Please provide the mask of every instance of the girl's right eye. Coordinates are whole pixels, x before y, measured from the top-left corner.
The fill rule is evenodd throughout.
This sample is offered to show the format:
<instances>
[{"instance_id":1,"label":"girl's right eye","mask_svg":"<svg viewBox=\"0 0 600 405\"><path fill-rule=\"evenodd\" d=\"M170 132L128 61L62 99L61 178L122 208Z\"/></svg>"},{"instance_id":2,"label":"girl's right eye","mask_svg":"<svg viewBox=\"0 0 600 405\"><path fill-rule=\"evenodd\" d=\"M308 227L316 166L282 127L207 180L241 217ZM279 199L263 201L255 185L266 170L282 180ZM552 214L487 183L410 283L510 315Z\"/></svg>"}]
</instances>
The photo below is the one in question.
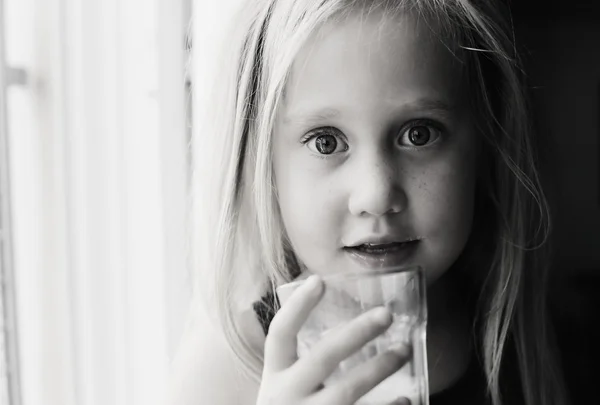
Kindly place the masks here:
<instances>
[{"instance_id":1,"label":"girl's right eye","mask_svg":"<svg viewBox=\"0 0 600 405\"><path fill-rule=\"evenodd\" d=\"M309 149L318 154L325 155L330 155L348 150L348 145L341 137L334 128L328 127L329 128L324 128L313 131L306 135L300 142L307 145Z\"/></svg>"}]
</instances>

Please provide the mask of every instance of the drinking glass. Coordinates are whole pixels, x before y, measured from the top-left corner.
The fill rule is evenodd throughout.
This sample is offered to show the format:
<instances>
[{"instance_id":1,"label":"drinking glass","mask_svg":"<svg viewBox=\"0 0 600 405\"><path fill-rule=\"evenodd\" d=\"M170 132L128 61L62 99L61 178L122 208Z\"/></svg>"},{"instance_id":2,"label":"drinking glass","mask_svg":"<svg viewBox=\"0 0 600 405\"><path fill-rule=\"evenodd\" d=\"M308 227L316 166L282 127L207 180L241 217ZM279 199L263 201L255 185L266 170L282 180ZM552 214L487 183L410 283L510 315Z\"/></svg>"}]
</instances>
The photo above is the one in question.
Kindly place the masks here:
<instances>
[{"instance_id":1,"label":"drinking glass","mask_svg":"<svg viewBox=\"0 0 600 405\"><path fill-rule=\"evenodd\" d=\"M386 306L393 315L392 325L382 334L368 343L360 350L341 362L336 370L325 382L325 386L340 380L346 371L363 363L373 357L401 344L412 347L410 360L401 368L383 381L361 398L355 405L387 405L401 397L406 397L411 401L411 405L428 405L428 385L426 343L427 308L426 303L426 285L422 268L418 266L381 268L371 271L338 273L322 277L325 287L323 297L311 313L297 336L297 357L303 357L325 334L347 323L362 313L379 306ZM281 305L285 305L287 298L306 280L301 280L282 285L277 288L277 294Z\"/></svg>"}]
</instances>

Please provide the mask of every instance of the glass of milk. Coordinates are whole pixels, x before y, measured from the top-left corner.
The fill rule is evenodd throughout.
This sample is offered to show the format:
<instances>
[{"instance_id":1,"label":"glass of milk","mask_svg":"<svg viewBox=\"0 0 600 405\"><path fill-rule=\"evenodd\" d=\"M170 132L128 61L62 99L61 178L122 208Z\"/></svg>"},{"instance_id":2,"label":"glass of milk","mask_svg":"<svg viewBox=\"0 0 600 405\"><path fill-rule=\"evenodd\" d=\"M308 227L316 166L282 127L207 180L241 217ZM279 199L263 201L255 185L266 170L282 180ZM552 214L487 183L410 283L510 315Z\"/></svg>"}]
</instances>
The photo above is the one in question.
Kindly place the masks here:
<instances>
[{"instance_id":1,"label":"glass of milk","mask_svg":"<svg viewBox=\"0 0 600 405\"><path fill-rule=\"evenodd\" d=\"M338 368L325 382L325 386L340 380L346 371L359 365L401 343L412 347L411 358L403 367L383 381L360 399L355 405L386 405L399 398L406 397L411 401L411 405L429 405L426 345L427 308L426 303L426 285L422 268L418 266L383 268L356 273L350 272L333 274L322 277L325 285L325 290L322 298L310 315L297 336L297 353L300 358L328 332L345 324L364 312L379 306L386 306L393 315L393 323L384 333L368 343L360 350L341 362ZM300 280L279 286L276 291L282 306L287 298L306 280Z\"/></svg>"}]
</instances>

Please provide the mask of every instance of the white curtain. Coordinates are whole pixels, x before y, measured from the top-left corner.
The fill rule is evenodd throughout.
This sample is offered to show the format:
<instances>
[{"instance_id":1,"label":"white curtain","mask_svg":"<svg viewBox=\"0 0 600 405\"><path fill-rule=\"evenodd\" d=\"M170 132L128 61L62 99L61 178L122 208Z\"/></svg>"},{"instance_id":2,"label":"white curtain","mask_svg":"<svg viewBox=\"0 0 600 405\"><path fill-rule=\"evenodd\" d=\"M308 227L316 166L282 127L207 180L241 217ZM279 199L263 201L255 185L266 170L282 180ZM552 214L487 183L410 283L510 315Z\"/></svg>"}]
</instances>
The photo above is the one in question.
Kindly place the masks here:
<instances>
[{"instance_id":1,"label":"white curtain","mask_svg":"<svg viewBox=\"0 0 600 405\"><path fill-rule=\"evenodd\" d=\"M190 11L186 0L5 0L5 23L7 63L28 73L25 85L8 88L8 129L18 340L21 405L147 405L161 402L170 360L179 339L190 294L187 233L187 208L188 160L186 130L186 99L183 74L186 57L184 37Z\"/></svg>"}]
</instances>

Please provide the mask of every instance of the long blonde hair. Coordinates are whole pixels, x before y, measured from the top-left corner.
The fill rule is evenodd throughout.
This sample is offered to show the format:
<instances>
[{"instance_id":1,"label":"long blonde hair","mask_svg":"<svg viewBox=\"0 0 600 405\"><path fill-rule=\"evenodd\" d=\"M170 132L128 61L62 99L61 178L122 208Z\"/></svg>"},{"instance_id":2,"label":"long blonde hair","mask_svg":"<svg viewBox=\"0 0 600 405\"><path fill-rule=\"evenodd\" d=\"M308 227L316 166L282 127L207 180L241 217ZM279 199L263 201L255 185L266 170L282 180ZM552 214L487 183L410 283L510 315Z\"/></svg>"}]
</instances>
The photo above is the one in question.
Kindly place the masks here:
<instances>
[{"instance_id":1,"label":"long blonde hair","mask_svg":"<svg viewBox=\"0 0 600 405\"><path fill-rule=\"evenodd\" d=\"M484 262L489 269L484 280L477 281L482 293L477 315L483 322L480 344L490 396L494 405L501 405L500 374L507 342L512 340L517 355L523 394L527 405L565 404L567 399L546 309L546 286L548 267L545 255L550 224L547 204L538 176L524 80L511 35L511 26L499 4L489 0L246 0L233 20L215 76L196 80L210 80L214 86L194 131L204 155L194 157L199 165L194 173L197 194L195 203L203 205L195 227L205 234L198 258L198 294L207 294L227 339L244 371L259 381L263 360L244 338L237 323L238 297L245 280L258 279L269 289L292 278L289 256L293 257L279 213L272 171L271 140L275 117L295 55L314 32L326 22L357 12L383 11L388 16L409 12L439 28L440 38L465 59L474 111L485 145L480 157L481 172L478 187L479 214L474 221L485 221L491 252Z\"/></svg>"}]
</instances>

